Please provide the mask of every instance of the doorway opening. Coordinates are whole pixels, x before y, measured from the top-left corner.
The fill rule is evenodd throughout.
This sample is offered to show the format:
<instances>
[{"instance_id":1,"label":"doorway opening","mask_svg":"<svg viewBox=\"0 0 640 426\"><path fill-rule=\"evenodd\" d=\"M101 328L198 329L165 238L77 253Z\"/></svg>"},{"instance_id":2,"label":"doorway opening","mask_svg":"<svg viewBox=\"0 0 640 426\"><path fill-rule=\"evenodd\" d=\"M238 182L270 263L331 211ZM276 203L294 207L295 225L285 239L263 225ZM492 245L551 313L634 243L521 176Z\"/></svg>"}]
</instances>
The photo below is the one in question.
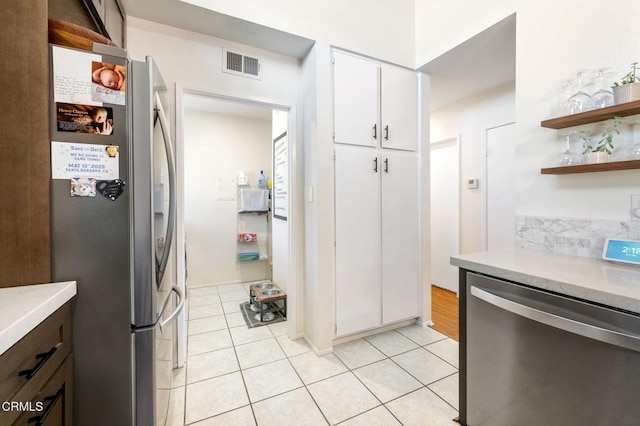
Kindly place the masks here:
<instances>
[{"instance_id":1,"label":"doorway opening","mask_svg":"<svg viewBox=\"0 0 640 426\"><path fill-rule=\"evenodd\" d=\"M186 240L187 266L187 285L192 288L207 285L235 284L273 279L273 239L280 236L273 233L268 184L273 178L272 146L273 110L268 107L227 100L205 95L186 93L183 100L184 110L184 221ZM251 206L247 205L247 193L262 195ZM251 238L238 238L243 235Z\"/></svg>"},{"instance_id":2,"label":"doorway opening","mask_svg":"<svg viewBox=\"0 0 640 426\"><path fill-rule=\"evenodd\" d=\"M237 286L258 281L272 281L285 291L289 300L287 312L287 334L291 336L298 334L296 326L296 282L289 278L297 276L297 255L300 245L290 230L298 223L295 203L297 190L295 182L288 179L289 171L296 170L295 106L238 98L232 98L213 94L187 90L176 86L176 120L178 179L179 194L178 198L177 249L177 281L179 285L193 289L204 286L221 285ZM242 206L241 189L258 188L263 186L261 170L268 184L264 190L271 194L286 194L275 203L268 199L266 212L246 215L241 214ZM178 318L179 345L178 350L178 364L186 358L186 318ZM239 234L253 234L250 242L239 242ZM248 261L240 255L255 250L256 256ZM249 215L251 224L242 223ZM278 182L270 191L271 182ZM283 146L283 133L287 144ZM246 176L246 185L241 185ZM274 214L274 205L279 214Z\"/></svg>"}]
</instances>

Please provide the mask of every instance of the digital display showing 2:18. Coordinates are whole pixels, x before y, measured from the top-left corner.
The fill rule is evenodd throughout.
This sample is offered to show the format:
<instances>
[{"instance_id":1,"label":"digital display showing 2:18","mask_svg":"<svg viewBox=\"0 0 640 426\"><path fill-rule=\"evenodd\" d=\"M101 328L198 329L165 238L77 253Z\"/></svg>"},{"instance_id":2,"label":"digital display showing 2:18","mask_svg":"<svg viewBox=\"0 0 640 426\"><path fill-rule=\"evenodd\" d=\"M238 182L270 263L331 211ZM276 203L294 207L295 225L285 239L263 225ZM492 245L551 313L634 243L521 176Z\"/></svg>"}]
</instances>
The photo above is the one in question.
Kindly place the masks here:
<instances>
[{"instance_id":1,"label":"digital display showing 2:18","mask_svg":"<svg viewBox=\"0 0 640 426\"><path fill-rule=\"evenodd\" d=\"M606 260L616 261L638 265L640 265L640 241L616 239L606 239L605 245L602 258Z\"/></svg>"}]
</instances>

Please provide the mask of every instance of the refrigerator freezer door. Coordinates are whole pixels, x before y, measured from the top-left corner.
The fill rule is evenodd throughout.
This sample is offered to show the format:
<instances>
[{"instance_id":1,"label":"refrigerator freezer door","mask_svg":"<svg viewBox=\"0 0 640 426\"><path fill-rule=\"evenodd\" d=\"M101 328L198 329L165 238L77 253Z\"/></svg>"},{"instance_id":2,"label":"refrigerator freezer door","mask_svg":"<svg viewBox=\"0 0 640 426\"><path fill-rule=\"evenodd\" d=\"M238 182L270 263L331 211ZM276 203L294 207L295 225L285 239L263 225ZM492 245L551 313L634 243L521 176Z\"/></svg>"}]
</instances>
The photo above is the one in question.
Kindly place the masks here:
<instances>
[{"instance_id":1,"label":"refrigerator freezer door","mask_svg":"<svg viewBox=\"0 0 640 426\"><path fill-rule=\"evenodd\" d=\"M173 327L169 327L162 331L159 326L138 332L133 333L134 346L136 355L135 360L136 367L134 388L135 392L135 426L154 426L165 425L167 417L169 399L172 383L173 353L172 349Z\"/></svg>"}]
</instances>

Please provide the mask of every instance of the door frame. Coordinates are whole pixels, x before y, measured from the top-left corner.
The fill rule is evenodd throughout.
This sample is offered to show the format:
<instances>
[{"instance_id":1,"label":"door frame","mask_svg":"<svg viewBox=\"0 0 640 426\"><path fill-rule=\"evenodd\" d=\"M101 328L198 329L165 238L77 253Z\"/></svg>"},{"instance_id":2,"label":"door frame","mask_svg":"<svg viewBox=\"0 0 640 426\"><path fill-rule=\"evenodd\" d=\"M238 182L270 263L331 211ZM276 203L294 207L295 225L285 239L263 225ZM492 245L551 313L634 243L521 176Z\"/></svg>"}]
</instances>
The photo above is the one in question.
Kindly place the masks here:
<instances>
[{"instance_id":1,"label":"door frame","mask_svg":"<svg viewBox=\"0 0 640 426\"><path fill-rule=\"evenodd\" d=\"M208 92L184 87L176 82L175 91L175 120L177 183L178 195L177 199L176 248L176 255L177 285L184 289L186 288L186 271L184 221L184 165L185 151L184 128L184 96L188 94L205 96L221 100L236 102L259 107L285 111L289 113L288 133L289 137L288 153L289 167L289 176L294 177L298 175L299 163L303 164L302 148L297 137L297 110L295 104L279 100L264 98L236 97L214 92ZM298 301L302 296L303 269L304 245L303 203L300 194L304 186L295 178L289 180L289 215L287 220L289 255L287 273L287 333L290 339L299 338L303 332L298 325L298 317L302 315ZM186 360L187 337L185 312L178 316L178 366L183 366Z\"/></svg>"},{"instance_id":2,"label":"door frame","mask_svg":"<svg viewBox=\"0 0 640 426\"><path fill-rule=\"evenodd\" d=\"M481 243L483 251L488 249L488 168L488 135L489 131L503 127L516 124L515 120L499 124L485 127L481 135L481 154L483 159L482 164L482 174L484 183L481 187L482 195L482 228Z\"/></svg>"},{"instance_id":3,"label":"door frame","mask_svg":"<svg viewBox=\"0 0 640 426\"><path fill-rule=\"evenodd\" d=\"M429 144L430 153L435 148L447 145L451 145L451 147L456 148L457 160L458 189L457 198L457 208L456 210L458 215L457 226L456 245L457 243L457 253L452 253L452 255L460 254L461 246L461 222L462 218L461 209L461 195L462 197L461 184L461 134L456 135L448 138L442 139L436 142ZM431 270L433 275L434 260L433 262L433 250L431 250ZM429 285L429 291L434 283L433 276L430 276ZM431 240L433 240L433 226L431 226ZM435 203L430 203L432 210ZM459 283L458 288L457 295L460 292ZM433 220L433 212L430 219ZM429 168L429 172L431 172L431 165ZM434 184L433 183L430 179L430 184ZM429 195L433 195L431 191ZM449 290L446 287L441 287ZM430 161L432 159L430 154Z\"/></svg>"}]
</instances>

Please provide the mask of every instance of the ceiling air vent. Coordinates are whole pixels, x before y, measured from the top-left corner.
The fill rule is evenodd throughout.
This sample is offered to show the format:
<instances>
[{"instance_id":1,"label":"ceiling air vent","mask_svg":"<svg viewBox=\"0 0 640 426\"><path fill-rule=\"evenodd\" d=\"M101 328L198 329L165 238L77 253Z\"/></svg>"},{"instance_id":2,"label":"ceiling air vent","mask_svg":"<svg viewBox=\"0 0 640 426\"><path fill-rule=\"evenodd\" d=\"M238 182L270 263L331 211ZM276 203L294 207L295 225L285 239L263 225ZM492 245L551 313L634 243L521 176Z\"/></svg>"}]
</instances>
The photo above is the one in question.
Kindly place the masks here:
<instances>
[{"instance_id":1,"label":"ceiling air vent","mask_svg":"<svg viewBox=\"0 0 640 426\"><path fill-rule=\"evenodd\" d=\"M223 72L261 80L262 79L261 70L261 65L259 59L223 49Z\"/></svg>"}]
</instances>

